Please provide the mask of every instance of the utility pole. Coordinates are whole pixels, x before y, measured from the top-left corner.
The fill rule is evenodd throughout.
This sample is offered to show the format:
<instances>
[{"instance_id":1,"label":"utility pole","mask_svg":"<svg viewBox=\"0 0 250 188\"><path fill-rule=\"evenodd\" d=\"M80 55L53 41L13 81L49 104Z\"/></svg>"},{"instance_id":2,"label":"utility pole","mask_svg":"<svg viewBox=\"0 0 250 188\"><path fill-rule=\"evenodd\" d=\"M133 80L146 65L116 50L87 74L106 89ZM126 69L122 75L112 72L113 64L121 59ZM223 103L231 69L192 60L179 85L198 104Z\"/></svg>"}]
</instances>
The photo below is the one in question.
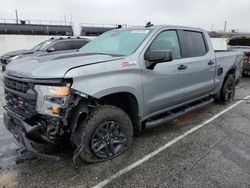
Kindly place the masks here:
<instances>
[{"instance_id":1,"label":"utility pole","mask_svg":"<svg viewBox=\"0 0 250 188\"><path fill-rule=\"evenodd\" d=\"M65 26L66 24L66 15L64 15L64 16Z\"/></svg>"},{"instance_id":2,"label":"utility pole","mask_svg":"<svg viewBox=\"0 0 250 188\"><path fill-rule=\"evenodd\" d=\"M212 24L211 31L214 31L214 24Z\"/></svg>"},{"instance_id":3,"label":"utility pole","mask_svg":"<svg viewBox=\"0 0 250 188\"><path fill-rule=\"evenodd\" d=\"M70 24L72 28L73 34L72 32L73 37L75 35L75 31L72 19L72 13L70 13Z\"/></svg>"},{"instance_id":4,"label":"utility pole","mask_svg":"<svg viewBox=\"0 0 250 188\"><path fill-rule=\"evenodd\" d=\"M15 9L16 20L16 24L18 24L18 16L17 9Z\"/></svg>"},{"instance_id":5,"label":"utility pole","mask_svg":"<svg viewBox=\"0 0 250 188\"><path fill-rule=\"evenodd\" d=\"M224 32L226 32L227 26L227 21L225 21L224 26Z\"/></svg>"},{"instance_id":6,"label":"utility pole","mask_svg":"<svg viewBox=\"0 0 250 188\"><path fill-rule=\"evenodd\" d=\"M73 25L72 18L72 13L70 13L70 21L71 23L69 24Z\"/></svg>"}]
</instances>

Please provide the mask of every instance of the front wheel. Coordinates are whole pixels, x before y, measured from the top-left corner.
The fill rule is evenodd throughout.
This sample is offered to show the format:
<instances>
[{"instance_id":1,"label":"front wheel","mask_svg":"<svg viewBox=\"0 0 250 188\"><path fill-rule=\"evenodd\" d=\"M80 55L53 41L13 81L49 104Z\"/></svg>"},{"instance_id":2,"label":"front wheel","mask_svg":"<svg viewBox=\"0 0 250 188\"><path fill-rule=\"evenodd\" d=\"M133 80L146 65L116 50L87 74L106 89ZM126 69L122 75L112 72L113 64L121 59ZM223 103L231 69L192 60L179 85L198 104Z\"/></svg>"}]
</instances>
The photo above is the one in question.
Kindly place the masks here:
<instances>
[{"instance_id":1,"label":"front wheel","mask_svg":"<svg viewBox=\"0 0 250 188\"><path fill-rule=\"evenodd\" d=\"M119 155L129 148L132 141L133 129L131 121L128 115L123 111L121 109L114 106L106 105L102 105L104 106L97 107L82 124L81 126L84 126L85 132L84 144L85 148L81 155L83 160L90 163L104 161L109 160Z\"/></svg>"}]
</instances>

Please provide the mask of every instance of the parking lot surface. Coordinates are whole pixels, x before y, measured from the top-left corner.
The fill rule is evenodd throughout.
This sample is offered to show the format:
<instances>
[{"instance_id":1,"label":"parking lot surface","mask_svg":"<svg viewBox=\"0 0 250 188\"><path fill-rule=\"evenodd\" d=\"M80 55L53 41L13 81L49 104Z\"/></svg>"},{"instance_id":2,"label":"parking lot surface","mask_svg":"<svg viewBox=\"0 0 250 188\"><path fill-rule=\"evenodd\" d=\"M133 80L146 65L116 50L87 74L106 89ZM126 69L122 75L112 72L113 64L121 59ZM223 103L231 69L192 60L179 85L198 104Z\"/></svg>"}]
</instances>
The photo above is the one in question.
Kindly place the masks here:
<instances>
[{"instance_id":1,"label":"parking lot surface","mask_svg":"<svg viewBox=\"0 0 250 188\"><path fill-rule=\"evenodd\" d=\"M241 100L250 94L250 78L244 78L239 86L238 85L234 104L240 101L242 101L234 107L190 134L184 135L190 130L200 125L217 114L230 107L230 105L222 105L214 103L195 111L155 129L145 130L142 135L138 137L134 137L131 149L113 160L96 164L83 164L77 169L75 169L70 155L65 155L63 159L59 161L38 158L27 152L18 157L18 148L11 136L5 128L3 124L2 117L3 110L0 106L0 187L91 187L97 185L103 185L107 187L250 187L250 100ZM146 156L180 136L185 135L184 137L142 163L115 178L107 184L98 184L104 181ZM0 91L1 102L3 100L3 89L1 86Z\"/></svg>"}]
</instances>

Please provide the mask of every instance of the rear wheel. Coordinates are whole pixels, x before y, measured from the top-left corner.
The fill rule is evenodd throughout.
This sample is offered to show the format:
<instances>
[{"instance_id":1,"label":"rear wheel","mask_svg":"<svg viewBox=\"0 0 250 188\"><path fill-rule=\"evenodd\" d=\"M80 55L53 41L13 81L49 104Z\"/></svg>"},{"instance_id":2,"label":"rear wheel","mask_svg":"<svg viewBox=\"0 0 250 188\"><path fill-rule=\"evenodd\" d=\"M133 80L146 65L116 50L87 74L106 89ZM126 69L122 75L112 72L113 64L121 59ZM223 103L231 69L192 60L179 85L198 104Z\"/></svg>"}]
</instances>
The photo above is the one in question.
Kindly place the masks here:
<instances>
[{"instance_id":1,"label":"rear wheel","mask_svg":"<svg viewBox=\"0 0 250 188\"><path fill-rule=\"evenodd\" d=\"M228 75L224 83L219 96L215 98L216 101L221 102L224 104L226 104L230 103L234 100L235 92L235 80L233 76L234 75Z\"/></svg>"},{"instance_id":2,"label":"rear wheel","mask_svg":"<svg viewBox=\"0 0 250 188\"><path fill-rule=\"evenodd\" d=\"M85 122L83 122L81 126L84 126L85 131L85 135L84 144L85 148L81 155L83 160L90 163L102 161L109 160L119 155L129 148L131 144L132 140L133 130L132 124L130 119L126 113L120 109L113 106L106 105L98 107L93 113L91 113Z\"/></svg>"}]
</instances>

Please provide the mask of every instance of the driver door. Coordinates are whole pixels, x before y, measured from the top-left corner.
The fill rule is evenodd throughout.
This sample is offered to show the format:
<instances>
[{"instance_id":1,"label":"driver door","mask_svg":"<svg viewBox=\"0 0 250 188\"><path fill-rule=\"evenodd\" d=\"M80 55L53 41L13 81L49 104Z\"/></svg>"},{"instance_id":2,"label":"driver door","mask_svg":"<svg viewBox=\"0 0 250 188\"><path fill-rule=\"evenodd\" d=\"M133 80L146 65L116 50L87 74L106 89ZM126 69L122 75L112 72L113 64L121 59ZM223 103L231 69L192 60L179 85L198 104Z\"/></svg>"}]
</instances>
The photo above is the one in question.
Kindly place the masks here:
<instances>
[{"instance_id":1,"label":"driver door","mask_svg":"<svg viewBox=\"0 0 250 188\"><path fill-rule=\"evenodd\" d=\"M156 113L185 101L186 98L183 87L184 89L188 83L188 73L185 67L185 62L181 59L181 55L179 41L178 36L176 30L167 30L159 33L152 42L147 50L155 51L162 50L169 50L172 52L173 60L169 62L162 62L157 64L151 69L150 62L144 61L146 68L142 72L142 77L144 96L144 117L149 116Z\"/></svg>"}]
</instances>

